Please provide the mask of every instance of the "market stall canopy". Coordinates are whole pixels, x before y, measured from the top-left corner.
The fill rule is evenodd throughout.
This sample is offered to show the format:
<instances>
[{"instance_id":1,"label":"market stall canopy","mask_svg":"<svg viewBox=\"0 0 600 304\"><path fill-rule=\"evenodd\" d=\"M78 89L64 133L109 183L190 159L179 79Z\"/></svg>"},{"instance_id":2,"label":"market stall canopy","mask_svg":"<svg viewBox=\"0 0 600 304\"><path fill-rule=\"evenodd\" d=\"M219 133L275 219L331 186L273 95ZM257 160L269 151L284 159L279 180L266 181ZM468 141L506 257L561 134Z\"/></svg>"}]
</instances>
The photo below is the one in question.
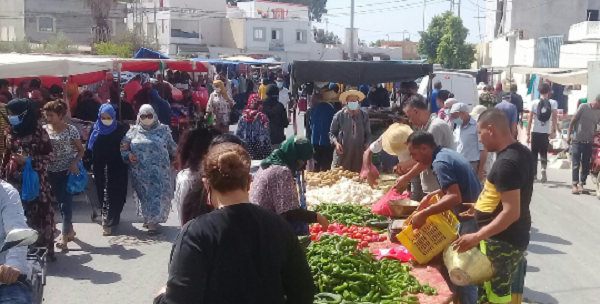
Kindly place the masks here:
<instances>
[{"instance_id":1,"label":"market stall canopy","mask_svg":"<svg viewBox=\"0 0 600 304\"><path fill-rule=\"evenodd\" d=\"M67 77L67 76L97 72L112 69L114 59L110 58L96 57L70 57L39 55L7 54L0 55L0 79L44 76Z\"/></svg>"},{"instance_id":2,"label":"market stall canopy","mask_svg":"<svg viewBox=\"0 0 600 304\"><path fill-rule=\"evenodd\" d=\"M582 70L574 72L566 73L554 73L556 74L543 73L537 74L546 79L557 84L566 85L588 85L588 70Z\"/></svg>"},{"instance_id":3,"label":"market stall canopy","mask_svg":"<svg viewBox=\"0 0 600 304\"><path fill-rule=\"evenodd\" d=\"M142 47L138 51L133 57L134 58L139 59L143 58L156 59L171 59L171 58L161 53Z\"/></svg>"},{"instance_id":4,"label":"market stall canopy","mask_svg":"<svg viewBox=\"0 0 600 304\"><path fill-rule=\"evenodd\" d=\"M309 82L331 82L355 85L395 82L412 81L434 72L432 64L412 64L390 61L371 61L367 62L335 61L294 61L292 68L292 77L294 86Z\"/></svg>"}]
</instances>

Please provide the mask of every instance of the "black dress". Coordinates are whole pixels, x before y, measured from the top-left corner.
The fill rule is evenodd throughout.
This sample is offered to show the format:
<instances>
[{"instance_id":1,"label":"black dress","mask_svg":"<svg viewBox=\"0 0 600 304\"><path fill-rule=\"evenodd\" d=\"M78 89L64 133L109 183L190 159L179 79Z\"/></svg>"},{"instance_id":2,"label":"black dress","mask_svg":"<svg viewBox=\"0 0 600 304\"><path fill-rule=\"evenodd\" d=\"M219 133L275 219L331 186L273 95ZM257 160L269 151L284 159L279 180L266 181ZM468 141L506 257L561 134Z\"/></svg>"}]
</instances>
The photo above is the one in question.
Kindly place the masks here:
<instances>
[{"instance_id":1,"label":"black dress","mask_svg":"<svg viewBox=\"0 0 600 304\"><path fill-rule=\"evenodd\" d=\"M112 133L105 135L99 135L93 146L93 170L95 178L98 199L102 204L102 209L103 225L108 227L118 225L120 220L120 216L126 200L128 177L128 165L123 162L120 151L120 147L121 141L129 129L128 125L118 122L117 127Z\"/></svg>"},{"instance_id":2,"label":"black dress","mask_svg":"<svg viewBox=\"0 0 600 304\"><path fill-rule=\"evenodd\" d=\"M156 298L154 303L169 304L207 303L214 304L236 303L253 304L312 304L315 288L311 272L304 253L290 224L278 215L264 208L248 203L226 207L201 216L189 222L183 227L176 240L172 249L167 286L167 293Z\"/></svg>"}]
</instances>

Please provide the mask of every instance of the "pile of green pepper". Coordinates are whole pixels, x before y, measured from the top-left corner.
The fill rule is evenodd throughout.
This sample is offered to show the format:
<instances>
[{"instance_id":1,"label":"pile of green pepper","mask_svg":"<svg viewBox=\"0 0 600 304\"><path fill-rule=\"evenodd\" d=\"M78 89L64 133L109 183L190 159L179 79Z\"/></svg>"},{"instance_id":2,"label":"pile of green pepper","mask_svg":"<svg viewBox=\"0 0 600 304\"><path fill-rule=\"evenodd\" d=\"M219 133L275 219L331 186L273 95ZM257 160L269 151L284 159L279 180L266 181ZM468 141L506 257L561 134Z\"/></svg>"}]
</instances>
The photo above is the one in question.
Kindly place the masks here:
<instances>
[{"instance_id":1,"label":"pile of green pepper","mask_svg":"<svg viewBox=\"0 0 600 304\"><path fill-rule=\"evenodd\" d=\"M315 304L347 304L358 303L365 304L369 303L382 304L398 304L403 303L414 304L419 303L418 299L414 294L422 292L429 295L437 295L436 289L426 284L421 286L416 278L409 274L410 265L402 265L399 261L384 259L380 261L375 260L372 254L365 250L360 251L356 249L358 241L343 236L329 235L323 235L318 243L311 243L308 247L307 257L319 294L315 296Z\"/></svg>"},{"instance_id":2,"label":"pile of green pepper","mask_svg":"<svg viewBox=\"0 0 600 304\"><path fill-rule=\"evenodd\" d=\"M315 207L314 211L315 211L326 217L329 222L338 222L341 224L348 226L354 225L365 226L369 223L374 222L381 222L386 220L386 217L372 213L369 209L359 205L347 204L341 204L321 203Z\"/></svg>"}]
</instances>

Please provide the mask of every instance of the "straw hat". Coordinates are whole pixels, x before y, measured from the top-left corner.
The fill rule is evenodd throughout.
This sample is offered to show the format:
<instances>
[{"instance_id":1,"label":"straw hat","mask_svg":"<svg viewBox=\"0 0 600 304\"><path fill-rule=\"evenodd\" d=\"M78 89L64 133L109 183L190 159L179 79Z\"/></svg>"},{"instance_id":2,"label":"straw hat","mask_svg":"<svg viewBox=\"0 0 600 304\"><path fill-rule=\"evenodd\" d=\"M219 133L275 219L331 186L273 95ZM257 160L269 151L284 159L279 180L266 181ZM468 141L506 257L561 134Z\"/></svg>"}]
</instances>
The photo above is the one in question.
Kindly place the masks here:
<instances>
[{"instance_id":1,"label":"straw hat","mask_svg":"<svg viewBox=\"0 0 600 304\"><path fill-rule=\"evenodd\" d=\"M338 100L338 96L336 92L332 90L326 89L321 92L321 102L330 103L337 102Z\"/></svg>"},{"instance_id":2,"label":"straw hat","mask_svg":"<svg viewBox=\"0 0 600 304\"><path fill-rule=\"evenodd\" d=\"M346 102L348 97L353 95L359 97L359 102L362 102L365 98L365 94L357 90L349 90L344 92L339 96L339 101L344 102Z\"/></svg>"},{"instance_id":3,"label":"straw hat","mask_svg":"<svg viewBox=\"0 0 600 304\"><path fill-rule=\"evenodd\" d=\"M473 119L478 120L479 116L485 111L487 110L487 107L486 107L482 105L478 105L474 107L471 112L470 115Z\"/></svg>"},{"instance_id":4,"label":"straw hat","mask_svg":"<svg viewBox=\"0 0 600 304\"><path fill-rule=\"evenodd\" d=\"M394 123L383 133L382 138L382 144L383 150L387 153L391 155L399 155L407 149L406 141L411 133L412 135L413 131L407 124Z\"/></svg>"}]
</instances>

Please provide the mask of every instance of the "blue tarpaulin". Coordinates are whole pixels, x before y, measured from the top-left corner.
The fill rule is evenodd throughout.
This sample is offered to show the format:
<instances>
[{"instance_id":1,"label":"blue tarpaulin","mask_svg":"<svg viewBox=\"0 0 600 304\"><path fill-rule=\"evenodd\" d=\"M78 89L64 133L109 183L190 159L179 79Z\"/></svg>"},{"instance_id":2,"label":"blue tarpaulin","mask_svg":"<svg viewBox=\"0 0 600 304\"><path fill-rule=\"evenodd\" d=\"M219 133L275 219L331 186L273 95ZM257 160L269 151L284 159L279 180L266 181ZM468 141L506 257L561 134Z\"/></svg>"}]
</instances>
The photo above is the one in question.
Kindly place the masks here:
<instances>
[{"instance_id":1,"label":"blue tarpaulin","mask_svg":"<svg viewBox=\"0 0 600 304\"><path fill-rule=\"evenodd\" d=\"M145 48L141 47L138 51L134 56L133 58L140 59L140 58L153 59L173 59L161 53Z\"/></svg>"}]
</instances>

